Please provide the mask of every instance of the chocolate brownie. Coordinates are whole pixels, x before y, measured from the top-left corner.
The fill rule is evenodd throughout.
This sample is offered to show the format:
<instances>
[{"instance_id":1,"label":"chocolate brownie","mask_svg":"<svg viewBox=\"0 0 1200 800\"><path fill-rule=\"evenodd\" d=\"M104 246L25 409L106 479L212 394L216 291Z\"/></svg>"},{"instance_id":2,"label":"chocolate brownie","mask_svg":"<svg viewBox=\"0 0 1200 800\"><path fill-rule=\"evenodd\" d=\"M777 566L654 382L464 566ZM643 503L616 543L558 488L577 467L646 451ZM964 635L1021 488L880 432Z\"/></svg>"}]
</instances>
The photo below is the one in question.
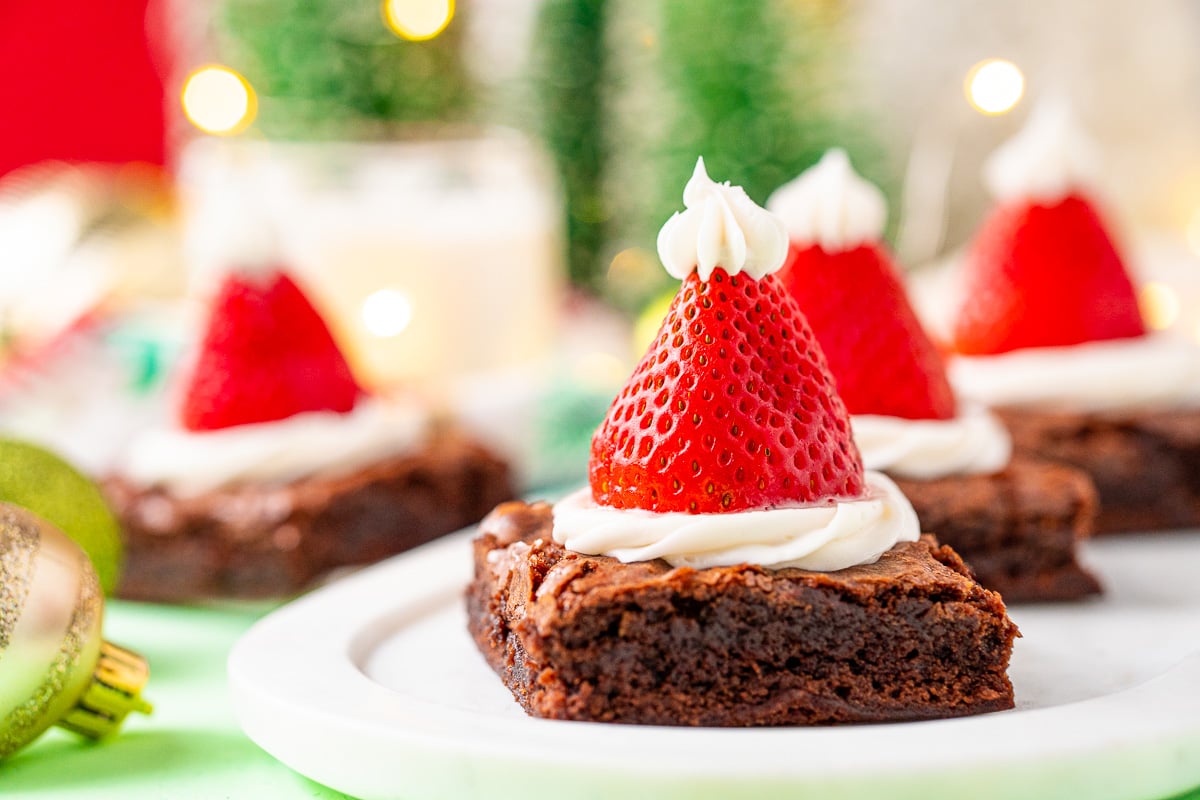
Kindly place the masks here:
<instances>
[{"instance_id":1,"label":"chocolate brownie","mask_svg":"<svg viewBox=\"0 0 1200 800\"><path fill-rule=\"evenodd\" d=\"M1006 671L1016 631L999 596L976 583L955 553L929 537L896 546L875 563L828 573L792 569L770 570L747 564L706 569L673 568L661 560L623 564L610 557L579 555L553 543L550 505L503 504L484 521L474 545L475 577L467 592L469 628L485 658L530 715L555 719L697 726L797 725L895 721L958 716L1010 708L1014 699Z\"/></svg>"},{"instance_id":2,"label":"chocolate brownie","mask_svg":"<svg viewBox=\"0 0 1200 800\"><path fill-rule=\"evenodd\" d=\"M193 497L178 497L161 488L137 487L117 477L104 482L106 494L123 527L128 562L117 594L133 600L176 601L213 597L261 598L282 596L304 588L332 568L377 561L478 521L495 505L514 496L506 465L487 450L456 435L440 435L422 450L392 458L346 475L310 477L279 486L253 484L225 488Z\"/></svg>"},{"instance_id":3,"label":"chocolate brownie","mask_svg":"<svg viewBox=\"0 0 1200 800\"><path fill-rule=\"evenodd\" d=\"M1099 493L1099 510L1094 528L1099 533L1146 531L1200 526L1200 409L1084 413L1012 408L996 410L1012 433L1016 450L1076 466L1089 474Z\"/></svg>"},{"instance_id":4,"label":"chocolate brownie","mask_svg":"<svg viewBox=\"0 0 1200 800\"><path fill-rule=\"evenodd\" d=\"M981 584L1001 594L1007 603L1076 599L1100 592L1099 582L1076 561L1076 543L1091 533L1096 507L1096 491L1086 473L1064 464L1029 458L1016 458L999 474L953 476L930 480L895 478L896 483L913 504L924 531L931 533L942 543L954 549L973 570Z\"/></svg>"}]
</instances>

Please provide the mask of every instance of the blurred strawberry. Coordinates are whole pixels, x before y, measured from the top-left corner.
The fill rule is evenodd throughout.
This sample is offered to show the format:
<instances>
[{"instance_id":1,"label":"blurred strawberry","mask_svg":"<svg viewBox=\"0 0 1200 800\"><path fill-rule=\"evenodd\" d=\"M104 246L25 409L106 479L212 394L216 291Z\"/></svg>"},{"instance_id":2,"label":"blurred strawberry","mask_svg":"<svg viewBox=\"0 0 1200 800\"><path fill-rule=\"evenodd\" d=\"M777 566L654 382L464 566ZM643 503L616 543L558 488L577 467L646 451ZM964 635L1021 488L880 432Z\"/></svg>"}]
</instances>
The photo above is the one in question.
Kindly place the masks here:
<instances>
[{"instance_id":1,"label":"blurred strawberry","mask_svg":"<svg viewBox=\"0 0 1200 800\"><path fill-rule=\"evenodd\" d=\"M230 273L215 296L195 367L186 384L182 412L182 425L191 430L213 430L240 425L280 420L304 412L319 411L350 412L362 392L324 321L289 276L274 269L264 274Z\"/></svg>"},{"instance_id":2,"label":"blurred strawberry","mask_svg":"<svg viewBox=\"0 0 1200 800\"><path fill-rule=\"evenodd\" d=\"M1131 280L1094 206L1081 195L1073 194L1050 206L1020 200L997 207L985 222L969 252L965 269L965 298L954 327L954 347L959 353L973 355L1001 353L1021 348L1074 345L1079 343L1140 336L1146 333Z\"/></svg>"},{"instance_id":3,"label":"blurred strawberry","mask_svg":"<svg viewBox=\"0 0 1200 800\"><path fill-rule=\"evenodd\" d=\"M940 353L922 327L907 298L902 281L882 244L870 243L829 254L817 244L800 249L793 246L779 277L802 309L825 355L849 413L891 416L912 419L948 419L955 416L956 405Z\"/></svg>"}]
</instances>

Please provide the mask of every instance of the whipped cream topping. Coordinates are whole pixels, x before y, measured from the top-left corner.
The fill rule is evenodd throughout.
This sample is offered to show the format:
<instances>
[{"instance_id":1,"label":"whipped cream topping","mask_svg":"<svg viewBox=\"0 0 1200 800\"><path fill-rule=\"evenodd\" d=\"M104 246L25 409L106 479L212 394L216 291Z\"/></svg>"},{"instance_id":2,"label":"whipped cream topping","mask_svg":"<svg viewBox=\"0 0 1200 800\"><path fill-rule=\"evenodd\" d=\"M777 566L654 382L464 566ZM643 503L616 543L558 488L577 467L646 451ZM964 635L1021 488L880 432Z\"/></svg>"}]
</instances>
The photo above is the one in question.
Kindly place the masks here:
<instances>
[{"instance_id":1,"label":"whipped cream topping","mask_svg":"<svg viewBox=\"0 0 1200 800\"><path fill-rule=\"evenodd\" d=\"M828 254L853 249L865 243L876 242L882 238L886 217L886 202L880 190L855 172L845 151L839 148L828 150L818 163L775 191L767 201L767 208L782 220L793 243L800 247L819 246Z\"/></svg>"},{"instance_id":2,"label":"whipped cream topping","mask_svg":"<svg viewBox=\"0 0 1200 800\"><path fill-rule=\"evenodd\" d=\"M165 428L145 431L133 441L117 469L127 478L144 486L162 486L181 496L192 496L234 484L254 482L280 484L315 474L336 474L350 471L415 447L424 437L428 427L428 414L416 405L371 398L360 400L352 412L344 414L328 411L303 413L278 421L238 426L221 430L193 432L179 428Z\"/></svg>"},{"instance_id":3,"label":"whipped cream topping","mask_svg":"<svg viewBox=\"0 0 1200 800\"><path fill-rule=\"evenodd\" d=\"M1002 470L1010 460L1012 448L1011 437L1001 422L980 404L960 404L959 416L946 420L916 420L877 415L854 415L851 419L853 433L867 469L884 471L895 476L927 480L951 475L992 473Z\"/></svg>"},{"instance_id":4,"label":"whipped cream topping","mask_svg":"<svg viewBox=\"0 0 1200 800\"><path fill-rule=\"evenodd\" d=\"M1200 348L1186 340L1167 334L1084 343L1070 346L1031 348L986 356L956 356L948 363L948 376L961 397L994 406L1038 405L1076 410L1100 411L1136 407L1184 407L1200 405Z\"/></svg>"},{"instance_id":5,"label":"whipped cream topping","mask_svg":"<svg viewBox=\"0 0 1200 800\"><path fill-rule=\"evenodd\" d=\"M1002 201L1026 199L1045 204L1053 204L1075 191L1088 188L1096 175L1100 157L1096 146L1079 127L1068 106L1061 102L1043 102L1036 107L1025 126L1016 136L998 148L986 162L984 168L984 181L996 198Z\"/></svg>"},{"instance_id":6,"label":"whipped cream topping","mask_svg":"<svg viewBox=\"0 0 1200 800\"><path fill-rule=\"evenodd\" d=\"M727 182L719 184L709 179L701 157L683 193L685 211L675 213L661 228L657 241L658 254L668 272L681 281L696 269L701 279L708 280L716 267L720 266L730 275L743 272L756 281L782 267L787 253L787 234L778 218L753 202L741 187L732 186Z\"/></svg>"},{"instance_id":7,"label":"whipped cream topping","mask_svg":"<svg viewBox=\"0 0 1200 800\"><path fill-rule=\"evenodd\" d=\"M680 512L660 513L642 510L617 509L596 504L589 486L568 496L554 506L553 540L574 552L609 555L625 563L662 558L672 565L699 569L743 563L755 564L774 569L789 567L820 571L834 571L875 561L898 542L918 540L920 525L909 501L889 478L877 472L866 472L868 491L863 499L814 505L727 513L693 514Z\"/></svg>"}]
</instances>

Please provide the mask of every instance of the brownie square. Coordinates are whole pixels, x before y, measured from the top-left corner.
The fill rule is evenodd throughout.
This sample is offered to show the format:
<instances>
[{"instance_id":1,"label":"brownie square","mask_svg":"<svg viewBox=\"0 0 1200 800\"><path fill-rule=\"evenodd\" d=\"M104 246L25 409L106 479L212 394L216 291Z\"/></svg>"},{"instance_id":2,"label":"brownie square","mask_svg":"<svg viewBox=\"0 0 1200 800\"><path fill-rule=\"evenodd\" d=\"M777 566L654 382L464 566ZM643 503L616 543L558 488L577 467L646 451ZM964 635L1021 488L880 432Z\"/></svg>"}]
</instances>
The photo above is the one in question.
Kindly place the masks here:
<instances>
[{"instance_id":1,"label":"brownie square","mask_svg":"<svg viewBox=\"0 0 1200 800\"><path fill-rule=\"evenodd\" d=\"M1100 584L1076 559L1077 542L1091 534L1097 504L1095 488L1086 473L1064 464L1025 457L1014 459L1004 471L992 474L953 476L930 480L893 478L912 504L923 528L960 555L984 586L1000 593L1007 603L1077 599L1101 592Z\"/></svg>"},{"instance_id":2,"label":"brownie square","mask_svg":"<svg viewBox=\"0 0 1200 800\"><path fill-rule=\"evenodd\" d=\"M145 488L113 476L102 487L123 528L127 560L118 593L121 598L167 602L218 597L260 598L277 597L297 592L333 568L375 562L476 522L497 504L514 496L507 466L486 449L459 435L441 432L424 447L342 475L308 477L284 485L245 484L181 498L160 487Z\"/></svg>"},{"instance_id":3,"label":"brownie square","mask_svg":"<svg viewBox=\"0 0 1200 800\"><path fill-rule=\"evenodd\" d=\"M467 591L469 629L485 658L529 715L554 719L693 726L749 726L881 722L959 716L1013 707L1013 693L1006 671L1016 631L999 596L976 583L955 553L928 538L898 545L875 563L829 573L740 565L700 570L672 567L662 560L624 564L610 557L575 554L553 543L551 506L515 502L502 505L483 522L474 546L475 576Z\"/></svg>"},{"instance_id":4,"label":"brownie square","mask_svg":"<svg viewBox=\"0 0 1200 800\"><path fill-rule=\"evenodd\" d=\"M1028 408L995 410L1012 432L1015 451L1070 464L1088 473L1099 492L1099 509L1095 524L1096 533L1149 531L1200 526L1200 409L1121 411L1081 413Z\"/></svg>"}]
</instances>

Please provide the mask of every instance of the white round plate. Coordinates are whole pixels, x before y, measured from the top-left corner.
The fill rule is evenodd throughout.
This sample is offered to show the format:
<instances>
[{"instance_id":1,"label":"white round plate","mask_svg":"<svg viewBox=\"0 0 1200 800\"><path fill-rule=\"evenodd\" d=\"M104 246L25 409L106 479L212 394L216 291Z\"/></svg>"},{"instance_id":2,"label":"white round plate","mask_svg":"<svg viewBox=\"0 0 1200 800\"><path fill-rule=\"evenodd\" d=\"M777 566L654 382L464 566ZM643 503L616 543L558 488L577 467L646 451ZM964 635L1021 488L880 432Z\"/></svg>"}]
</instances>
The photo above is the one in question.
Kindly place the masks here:
<instances>
[{"instance_id":1,"label":"white round plate","mask_svg":"<svg viewBox=\"0 0 1200 800\"><path fill-rule=\"evenodd\" d=\"M578 798L836 798L848 800L888 798L1152 800L1200 785L1200 531L1105 539L1086 545L1085 556L1107 586L1104 599L1073 604L1017 606L1009 611L1024 633L1015 648L1010 671L1018 705L1014 710L961 719L834 728L694 729L551 721L528 718L482 659L466 631L462 593L472 571L468 530L374 567L306 596L260 621L236 646L229 660L230 686L242 726L254 741L292 769L330 787L360 798L574 800Z\"/></svg>"}]
</instances>

